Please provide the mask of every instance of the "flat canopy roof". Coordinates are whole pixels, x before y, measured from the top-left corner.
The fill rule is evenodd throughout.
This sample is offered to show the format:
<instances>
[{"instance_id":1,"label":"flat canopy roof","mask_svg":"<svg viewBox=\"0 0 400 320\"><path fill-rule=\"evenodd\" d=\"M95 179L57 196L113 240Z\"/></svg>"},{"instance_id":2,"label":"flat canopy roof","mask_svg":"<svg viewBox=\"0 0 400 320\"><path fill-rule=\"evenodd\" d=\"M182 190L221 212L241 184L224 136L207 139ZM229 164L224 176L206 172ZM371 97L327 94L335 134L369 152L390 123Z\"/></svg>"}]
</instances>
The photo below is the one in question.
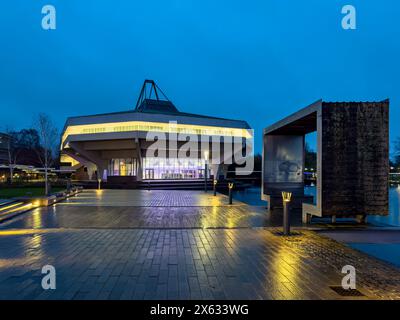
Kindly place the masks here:
<instances>
[{"instance_id":1,"label":"flat canopy roof","mask_svg":"<svg viewBox=\"0 0 400 320\"><path fill-rule=\"evenodd\" d=\"M322 106L322 100L318 100L312 104L298 111L271 125L264 129L264 135L301 135L310 133L316 131L317 127L317 110Z\"/></svg>"}]
</instances>

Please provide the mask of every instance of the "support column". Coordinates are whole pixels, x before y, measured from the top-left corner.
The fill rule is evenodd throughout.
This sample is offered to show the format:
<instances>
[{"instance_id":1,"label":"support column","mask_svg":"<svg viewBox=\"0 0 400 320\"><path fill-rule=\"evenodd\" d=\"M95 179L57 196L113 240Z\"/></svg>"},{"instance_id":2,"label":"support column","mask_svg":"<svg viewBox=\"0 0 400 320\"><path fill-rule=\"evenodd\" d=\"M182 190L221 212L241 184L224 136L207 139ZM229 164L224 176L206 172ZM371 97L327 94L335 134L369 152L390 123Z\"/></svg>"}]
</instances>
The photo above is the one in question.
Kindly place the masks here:
<instances>
[{"instance_id":1,"label":"support column","mask_svg":"<svg viewBox=\"0 0 400 320\"><path fill-rule=\"evenodd\" d=\"M140 140L137 138L135 138L136 145L136 149L137 167L137 181L142 181L143 179L143 162L141 148Z\"/></svg>"},{"instance_id":2,"label":"support column","mask_svg":"<svg viewBox=\"0 0 400 320\"><path fill-rule=\"evenodd\" d=\"M75 142L70 142L70 145L74 150L87 159L96 166L96 169L90 168L91 169L88 168L92 166L87 166L88 170L89 179L92 180L96 180L100 178L103 180L104 169L105 170L107 170L108 164L108 160L102 159L100 155L100 152L96 151L89 150L85 150L83 145L81 143ZM97 171L97 176L93 175L95 170Z\"/></svg>"},{"instance_id":3,"label":"support column","mask_svg":"<svg viewBox=\"0 0 400 320\"><path fill-rule=\"evenodd\" d=\"M214 179L219 180L219 178L221 166L220 164L211 164L211 173L214 177Z\"/></svg>"},{"instance_id":4,"label":"support column","mask_svg":"<svg viewBox=\"0 0 400 320\"><path fill-rule=\"evenodd\" d=\"M95 171L96 173L97 168L95 164L89 163L91 164L86 165L87 171L88 176L89 180L96 180L96 176Z\"/></svg>"},{"instance_id":5,"label":"support column","mask_svg":"<svg viewBox=\"0 0 400 320\"><path fill-rule=\"evenodd\" d=\"M222 174L225 180L227 179L228 169L229 165L227 164L222 164L221 168Z\"/></svg>"},{"instance_id":6,"label":"support column","mask_svg":"<svg viewBox=\"0 0 400 320\"><path fill-rule=\"evenodd\" d=\"M107 181L108 171L108 163L102 163L97 165L97 179L101 179L101 180L106 182Z\"/></svg>"}]
</instances>

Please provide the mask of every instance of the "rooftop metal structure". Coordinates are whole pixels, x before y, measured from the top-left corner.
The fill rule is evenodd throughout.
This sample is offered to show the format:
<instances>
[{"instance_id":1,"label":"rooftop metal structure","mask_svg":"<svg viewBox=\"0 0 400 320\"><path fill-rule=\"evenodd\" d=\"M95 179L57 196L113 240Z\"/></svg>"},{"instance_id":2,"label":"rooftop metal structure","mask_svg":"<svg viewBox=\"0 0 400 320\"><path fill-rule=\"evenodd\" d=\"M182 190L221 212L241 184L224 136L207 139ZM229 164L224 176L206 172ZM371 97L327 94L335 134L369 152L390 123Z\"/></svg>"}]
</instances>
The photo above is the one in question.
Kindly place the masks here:
<instances>
[{"instance_id":1,"label":"rooftop metal structure","mask_svg":"<svg viewBox=\"0 0 400 320\"><path fill-rule=\"evenodd\" d=\"M145 121L164 122L175 121L182 123L215 126L250 129L251 128L246 121L189 113L179 111L155 82L154 80L146 79L142 86L134 109L132 110L107 113L86 115L82 116L73 116L68 118L63 129L64 132L69 125L75 125L92 124L108 122L133 121Z\"/></svg>"},{"instance_id":2,"label":"rooftop metal structure","mask_svg":"<svg viewBox=\"0 0 400 320\"><path fill-rule=\"evenodd\" d=\"M178 110L168 98L165 94L157 85L154 80L150 80L146 79L143 84L134 110L139 112L144 111L149 112L179 112Z\"/></svg>"}]
</instances>

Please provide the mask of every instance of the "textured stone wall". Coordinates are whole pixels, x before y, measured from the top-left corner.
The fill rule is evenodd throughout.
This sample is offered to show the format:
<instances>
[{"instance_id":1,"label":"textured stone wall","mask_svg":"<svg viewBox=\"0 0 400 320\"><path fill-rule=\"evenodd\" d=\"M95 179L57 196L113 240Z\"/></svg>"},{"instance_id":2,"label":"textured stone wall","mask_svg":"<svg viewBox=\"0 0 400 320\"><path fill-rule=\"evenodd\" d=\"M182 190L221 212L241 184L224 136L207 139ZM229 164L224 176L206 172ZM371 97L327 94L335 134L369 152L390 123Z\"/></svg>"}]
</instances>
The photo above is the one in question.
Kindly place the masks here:
<instances>
[{"instance_id":1,"label":"textured stone wall","mask_svg":"<svg viewBox=\"0 0 400 320\"><path fill-rule=\"evenodd\" d=\"M389 154L388 121L389 101L376 102L323 103L322 108L322 214L327 215L362 215L367 214L388 215L388 188Z\"/></svg>"}]
</instances>

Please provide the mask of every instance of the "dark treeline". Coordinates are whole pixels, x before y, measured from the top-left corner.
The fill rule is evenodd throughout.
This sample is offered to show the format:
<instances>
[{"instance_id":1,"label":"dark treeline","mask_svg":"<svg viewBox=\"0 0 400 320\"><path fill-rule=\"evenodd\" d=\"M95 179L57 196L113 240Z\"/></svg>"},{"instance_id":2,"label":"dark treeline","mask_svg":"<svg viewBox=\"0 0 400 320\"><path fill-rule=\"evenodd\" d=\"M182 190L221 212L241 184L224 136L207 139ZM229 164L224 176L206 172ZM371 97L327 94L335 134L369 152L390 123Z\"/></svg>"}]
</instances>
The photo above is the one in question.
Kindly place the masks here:
<instances>
[{"instance_id":1,"label":"dark treeline","mask_svg":"<svg viewBox=\"0 0 400 320\"><path fill-rule=\"evenodd\" d=\"M7 133L10 138L9 145L10 159L12 164L25 165L40 167L41 163L39 159L37 154L41 152L41 148L39 135L36 129L23 129L19 131L8 131Z\"/></svg>"}]
</instances>

